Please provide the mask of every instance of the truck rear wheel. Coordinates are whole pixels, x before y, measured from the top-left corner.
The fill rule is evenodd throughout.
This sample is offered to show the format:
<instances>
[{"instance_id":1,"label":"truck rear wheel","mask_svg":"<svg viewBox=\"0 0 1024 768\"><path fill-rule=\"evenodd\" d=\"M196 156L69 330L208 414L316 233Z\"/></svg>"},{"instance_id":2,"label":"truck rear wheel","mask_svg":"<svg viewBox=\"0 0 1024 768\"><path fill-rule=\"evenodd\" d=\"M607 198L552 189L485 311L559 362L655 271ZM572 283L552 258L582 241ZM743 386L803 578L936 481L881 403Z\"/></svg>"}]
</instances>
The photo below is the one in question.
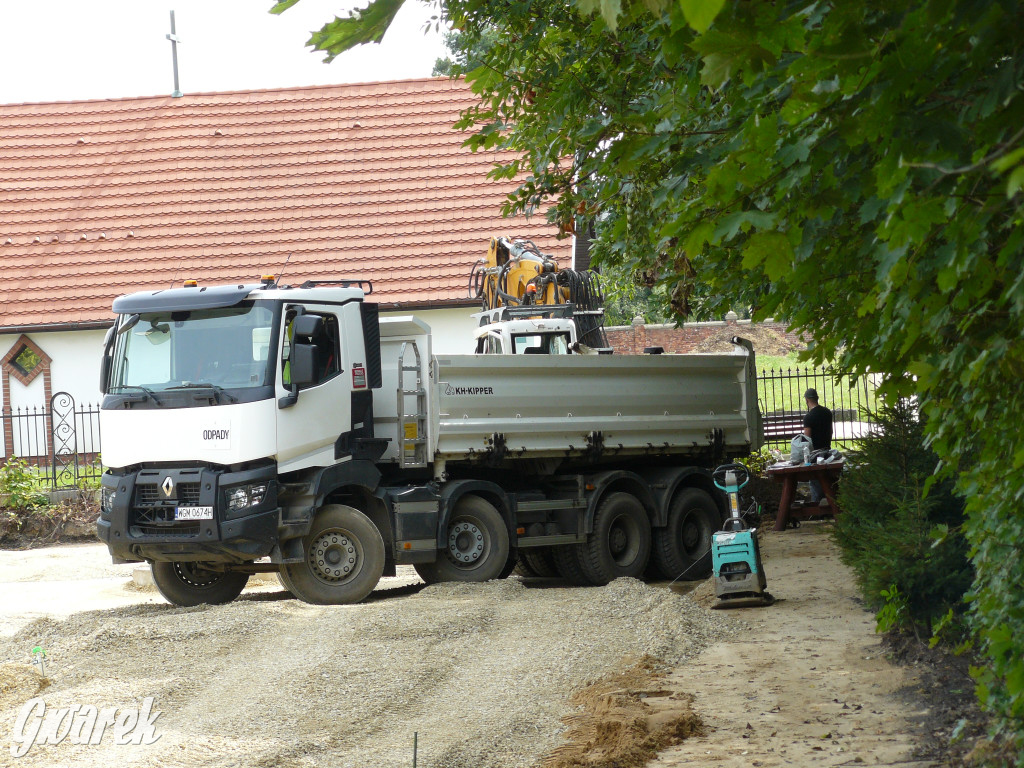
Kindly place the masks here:
<instances>
[{"instance_id":1,"label":"truck rear wheel","mask_svg":"<svg viewBox=\"0 0 1024 768\"><path fill-rule=\"evenodd\" d=\"M481 497L468 495L459 499L449 519L445 538L446 546L438 555L438 561L414 565L421 578L429 584L446 581L479 582L499 578L509 559L510 547L508 531L504 520L495 507Z\"/></svg>"},{"instance_id":2,"label":"truck rear wheel","mask_svg":"<svg viewBox=\"0 0 1024 768\"><path fill-rule=\"evenodd\" d=\"M579 549L580 566L587 577L593 584L604 585L618 577L640 577L647 566L651 550L651 526L645 509L636 497L628 493L621 492L612 494L602 501L596 513L592 533Z\"/></svg>"},{"instance_id":3,"label":"truck rear wheel","mask_svg":"<svg viewBox=\"0 0 1024 768\"><path fill-rule=\"evenodd\" d=\"M358 603L370 594L382 576L385 562L385 548L380 532L367 516L358 510L344 505L335 504L322 507L315 517L309 533L303 540L304 562L283 565L282 582L297 597L305 602L317 604L339 604Z\"/></svg>"},{"instance_id":4,"label":"truck rear wheel","mask_svg":"<svg viewBox=\"0 0 1024 768\"><path fill-rule=\"evenodd\" d=\"M559 575L551 550L545 547L521 550L519 556L521 567L526 571L528 575L540 577L555 577Z\"/></svg>"},{"instance_id":5,"label":"truck rear wheel","mask_svg":"<svg viewBox=\"0 0 1024 768\"><path fill-rule=\"evenodd\" d=\"M682 579L697 580L707 576L711 569L711 550L713 535L720 526L720 511L708 492L695 488L686 488L677 493L669 509L667 527L655 530L653 552L655 561L662 575L669 580Z\"/></svg>"},{"instance_id":6,"label":"truck rear wheel","mask_svg":"<svg viewBox=\"0 0 1024 768\"><path fill-rule=\"evenodd\" d=\"M510 551L509 555L504 566L498 576L497 579L504 579L511 575L516 570L518 563L518 554L514 551Z\"/></svg>"},{"instance_id":7,"label":"truck rear wheel","mask_svg":"<svg viewBox=\"0 0 1024 768\"><path fill-rule=\"evenodd\" d=\"M152 562L151 567L154 582L161 595L169 602L177 606L190 607L202 604L221 604L231 602L242 592L249 578L248 574L231 571L218 570L198 562Z\"/></svg>"},{"instance_id":8,"label":"truck rear wheel","mask_svg":"<svg viewBox=\"0 0 1024 768\"><path fill-rule=\"evenodd\" d=\"M590 586L594 584L583 571L580 560L580 551L583 545L562 545L552 548L552 559L559 575L572 585L577 586Z\"/></svg>"}]
</instances>

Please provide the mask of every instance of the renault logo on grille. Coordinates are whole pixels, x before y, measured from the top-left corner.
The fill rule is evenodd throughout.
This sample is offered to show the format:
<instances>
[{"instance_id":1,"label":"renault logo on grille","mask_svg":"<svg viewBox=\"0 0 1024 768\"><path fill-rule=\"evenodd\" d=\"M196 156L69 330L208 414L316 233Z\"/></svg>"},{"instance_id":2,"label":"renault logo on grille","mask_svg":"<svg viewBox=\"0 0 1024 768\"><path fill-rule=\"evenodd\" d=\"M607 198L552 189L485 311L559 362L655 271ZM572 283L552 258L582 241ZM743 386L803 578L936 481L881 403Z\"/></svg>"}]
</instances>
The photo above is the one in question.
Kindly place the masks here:
<instances>
[{"instance_id":1,"label":"renault logo on grille","mask_svg":"<svg viewBox=\"0 0 1024 768\"><path fill-rule=\"evenodd\" d=\"M174 483L171 477L169 476L164 478L164 482L160 485L166 497L170 497L174 490Z\"/></svg>"}]
</instances>

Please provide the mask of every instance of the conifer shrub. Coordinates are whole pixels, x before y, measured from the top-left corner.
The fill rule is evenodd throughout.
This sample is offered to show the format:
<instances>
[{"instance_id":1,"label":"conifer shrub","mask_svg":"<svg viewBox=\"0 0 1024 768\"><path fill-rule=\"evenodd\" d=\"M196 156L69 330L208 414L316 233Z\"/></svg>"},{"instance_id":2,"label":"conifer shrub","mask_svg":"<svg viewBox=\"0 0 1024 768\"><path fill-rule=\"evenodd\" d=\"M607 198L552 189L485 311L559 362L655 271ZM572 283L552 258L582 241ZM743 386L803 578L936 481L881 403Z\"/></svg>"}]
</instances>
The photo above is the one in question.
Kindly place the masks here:
<instances>
[{"instance_id":1,"label":"conifer shrub","mask_svg":"<svg viewBox=\"0 0 1024 768\"><path fill-rule=\"evenodd\" d=\"M938 465L937 456L925 446L923 423L912 404L905 400L893 405L884 405L875 416L880 431L848 456L848 466L840 485L840 505L843 511L836 520L835 535L844 562L852 568L866 603L877 612L880 630L910 631L926 639L932 634L931 627L950 615L961 616L967 608L963 599L974 577L962 528L964 520L964 500L953 493L953 479L934 482L926 493L926 484Z\"/></svg>"}]
</instances>

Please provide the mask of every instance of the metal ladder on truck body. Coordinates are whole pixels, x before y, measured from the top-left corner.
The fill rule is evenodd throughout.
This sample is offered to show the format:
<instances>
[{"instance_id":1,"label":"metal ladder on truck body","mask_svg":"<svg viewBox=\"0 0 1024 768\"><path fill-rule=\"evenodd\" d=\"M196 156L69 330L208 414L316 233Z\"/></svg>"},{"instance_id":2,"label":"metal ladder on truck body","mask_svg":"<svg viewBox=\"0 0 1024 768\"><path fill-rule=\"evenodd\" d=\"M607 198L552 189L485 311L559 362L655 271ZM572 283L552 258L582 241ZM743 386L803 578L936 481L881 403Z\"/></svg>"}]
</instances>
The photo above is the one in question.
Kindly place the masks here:
<instances>
[{"instance_id":1,"label":"metal ladder on truck body","mask_svg":"<svg viewBox=\"0 0 1024 768\"><path fill-rule=\"evenodd\" d=\"M417 344L413 341L406 341L402 345L398 359L398 380L397 397L399 461L400 468L422 468L427 466L427 399L422 377L421 359ZM406 385L406 377L407 373L415 373L415 388L409 389ZM411 350L415 361L414 365L408 365L406 361L407 352ZM414 399L414 410L411 414L406 412L410 399Z\"/></svg>"}]
</instances>

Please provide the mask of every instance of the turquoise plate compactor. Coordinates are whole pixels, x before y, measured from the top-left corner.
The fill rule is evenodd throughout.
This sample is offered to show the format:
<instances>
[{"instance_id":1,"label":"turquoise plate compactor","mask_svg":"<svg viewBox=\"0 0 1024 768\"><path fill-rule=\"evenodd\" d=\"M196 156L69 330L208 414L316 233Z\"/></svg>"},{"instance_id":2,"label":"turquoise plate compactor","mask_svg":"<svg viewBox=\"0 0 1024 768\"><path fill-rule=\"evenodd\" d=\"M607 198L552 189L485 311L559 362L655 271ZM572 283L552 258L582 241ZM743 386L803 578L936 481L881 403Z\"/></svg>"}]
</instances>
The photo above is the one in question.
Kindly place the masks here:
<instances>
[{"instance_id":1,"label":"turquoise plate compactor","mask_svg":"<svg viewBox=\"0 0 1024 768\"><path fill-rule=\"evenodd\" d=\"M715 608L737 607L755 605L771 605L775 600L766 589L766 581L758 544L756 528L748 528L740 511L739 492L749 481L749 470L742 464L735 463L718 466L713 473L714 484L726 493L729 500L730 516L726 519L723 530L713 534L712 559L716 596L719 600ZM756 500L747 512L752 512L756 504Z\"/></svg>"}]
</instances>

